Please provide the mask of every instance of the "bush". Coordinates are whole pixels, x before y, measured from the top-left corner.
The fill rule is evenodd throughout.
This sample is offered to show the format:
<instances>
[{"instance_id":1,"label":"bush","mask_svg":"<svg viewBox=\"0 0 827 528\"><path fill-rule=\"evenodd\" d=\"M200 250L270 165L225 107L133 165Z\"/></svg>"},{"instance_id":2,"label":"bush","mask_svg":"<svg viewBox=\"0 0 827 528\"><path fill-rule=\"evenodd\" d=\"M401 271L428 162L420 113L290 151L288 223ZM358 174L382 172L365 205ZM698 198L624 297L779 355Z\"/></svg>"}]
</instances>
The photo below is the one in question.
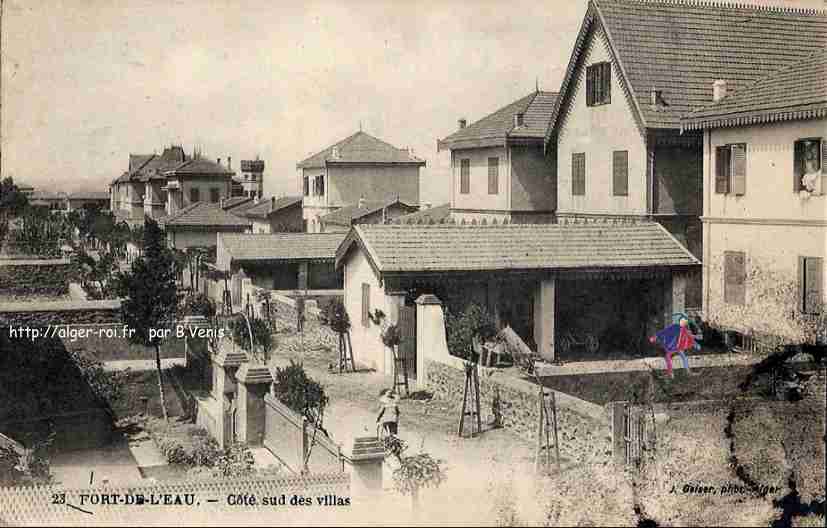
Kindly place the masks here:
<instances>
[{"instance_id":1,"label":"bush","mask_svg":"<svg viewBox=\"0 0 827 528\"><path fill-rule=\"evenodd\" d=\"M323 305L320 316L321 324L329 325L332 330L337 333L344 333L348 331L351 325L350 320L343 303L340 298L333 298Z\"/></svg>"},{"instance_id":2,"label":"bush","mask_svg":"<svg viewBox=\"0 0 827 528\"><path fill-rule=\"evenodd\" d=\"M211 299L202 293L190 293L184 300L182 311L184 315L198 315L210 318L214 316L216 312L216 308L215 305Z\"/></svg>"},{"instance_id":3,"label":"bush","mask_svg":"<svg viewBox=\"0 0 827 528\"><path fill-rule=\"evenodd\" d=\"M316 381L308 377L301 363L291 360L291 364L284 368L277 367L273 388L274 396L282 403L295 412L307 417L313 423L317 423L321 417L328 400L321 385Z\"/></svg>"},{"instance_id":4,"label":"bush","mask_svg":"<svg viewBox=\"0 0 827 528\"><path fill-rule=\"evenodd\" d=\"M269 354L275 345L275 341L273 337L271 324L266 320L258 318L253 318L249 319L249 329L247 321L244 317L239 316L233 319L231 325L234 342L247 352L255 352L250 350L250 333L252 331L253 345L263 350L265 354Z\"/></svg>"},{"instance_id":5,"label":"bush","mask_svg":"<svg viewBox=\"0 0 827 528\"><path fill-rule=\"evenodd\" d=\"M193 467L204 467L211 468L218 464L220 459L224 452L213 438L209 436L208 432L202 428L193 426L182 431L173 429L151 428L152 435L159 449L169 464Z\"/></svg>"},{"instance_id":6,"label":"bush","mask_svg":"<svg viewBox=\"0 0 827 528\"><path fill-rule=\"evenodd\" d=\"M496 334L496 323L494 318L486 308L475 303L469 303L461 313L455 313L448 309L445 318L447 344L449 352L454 356L470 360L475 360L472 345L473 339L476 335L483 339L487 339Z\"/></svg>"},{"instance_id":7,"label":"bush","mask_svg":"<svg viewBox=\"0 0 827 528\"><path fill-rule=\"evenodd\" d=\"M401 339L400 333L398 328L396 324L390 324L385 330L382 334L382 340L385 346L391 348L395 347L400 343Z\"/></svg>"}]
</instances>

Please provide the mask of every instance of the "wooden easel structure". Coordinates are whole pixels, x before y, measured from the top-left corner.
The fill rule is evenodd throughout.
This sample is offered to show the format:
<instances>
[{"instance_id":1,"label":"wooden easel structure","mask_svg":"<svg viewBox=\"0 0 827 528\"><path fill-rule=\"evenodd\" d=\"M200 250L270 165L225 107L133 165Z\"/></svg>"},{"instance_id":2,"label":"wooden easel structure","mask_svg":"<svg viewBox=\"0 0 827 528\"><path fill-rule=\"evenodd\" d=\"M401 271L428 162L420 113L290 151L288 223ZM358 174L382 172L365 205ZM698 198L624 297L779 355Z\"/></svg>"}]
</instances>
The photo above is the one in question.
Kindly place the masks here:
<instances>
[{"instance_id":1,"label":"wooden easel structure","mask_svg":"<svg viewBox=\"0 0 827 528\"><path fill-rule=\"evenodd\" d=\"M353 356L351 340L349 331L345 332L338 333L339 339L339 375L346 371L355 372L356 370L355 364Z\"/></svg>"},{"instance_id":2,"label":"wooden easel structure","mask_svg":"<svg viewBox=\"0 0 827 528\"><path fill-rule=\"evenodd\" d=\"M471 420L470 432L472 437L476 434L480 433L482 429L481 424L480 401L479 381L477 368L477 364L472 362L465 362L465 381L463 402L458 429L458 436L463 437L465 419L467 415Z\"/></svg>"},{"instance_id":3,"label":"wooden easel structure","mask_svg":"<svg viewBox=\"0 0 827 528\"><path fill-rule=\"evenodd\" d=\"M405 359L398 354L398 346L391 347L394 364L394 388L397 389L397 393L401 393L397 387L404 386L405 393L406 397L410 394L409 389L409 379Z\"/></svg>"},{"instance_id":4,"label":"wooden easel structure","mask_svg":"<svg viewBox=\"0 0 827 528\"><path fill-rule=\"evenodd\" d=\"M556 399L554 391L548 391L540 386L538 397L538 412L537 447L535 461L535 471L539 473L543 469L547 472L550 466L551 448L555 450L556 463L557 471L560 472L560 459L557 428ZM551 437L553 433L553 447L551 443Z\"/></svg>"}]
</instances>

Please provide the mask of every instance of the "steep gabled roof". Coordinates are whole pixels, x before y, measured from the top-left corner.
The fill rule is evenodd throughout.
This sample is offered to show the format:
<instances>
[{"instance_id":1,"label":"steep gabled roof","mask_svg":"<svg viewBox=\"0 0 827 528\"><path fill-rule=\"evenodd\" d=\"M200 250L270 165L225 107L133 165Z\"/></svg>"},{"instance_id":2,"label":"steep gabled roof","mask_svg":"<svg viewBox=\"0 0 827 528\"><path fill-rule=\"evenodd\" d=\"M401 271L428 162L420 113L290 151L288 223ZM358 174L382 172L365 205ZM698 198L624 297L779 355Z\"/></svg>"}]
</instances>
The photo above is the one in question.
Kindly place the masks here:
<instances>
[{"instance_id":1,"label":"steep gabled roof","mask_svg":"<svg viewBox=\"0 0 827 528\"><path fill-rule=\"evenodd\" d=\"M565 110L576 71L592 30L598 25L604 29L621 83L629 93L640 128L678 129L681 116L711 103L713 81L720 79L726 80L730 89L736 91L795 61L801 60L827 45L827 15L825 11L683 0L591 0L573 50L546 138L550 139ZM660 92L660 104L650 105L652 89Z\"/></svg>"},{"instance_id":2,"label":"steep gabled roof","mask_svg":"<svg viewBox=\"0 0 827 528\"><path fill-rule=\"evenodd\" d=\"M537 224L473 226L442 224L428 225L360 224L353 227L337 250L336 267L340 266L354 243L364 250L377 273L524 270L585 270L693 266L701 263L657 222L643 222L634 224Z\"/></svg>"},{"instance_id":3,"label":"steep gabled roof","mask_svg":"<svg viewBox=\"0 0 827 528\"><path fill-rule=\"evenodd\" d=\"M536 91L510 104L455 132L444 139L438 142L438 149L470 148L477 146L501 145L509 138L527 140L542 140L548 127L558 94L554 92L548 92ZM524 116L522 126L515 127L514 115L521 112Z\"/></svg>"},{"instance_id":4,"label":"steep gabled roof","mask_svg":"<svg viewBox=\"0 0 827 528\"><path fill-rule=\"evenodd\" d=\"M332 163L347 164L411 164L424 166L426 161L411 155L407 149L400 149L388 143L361 131L359 131L345 139L311 156L297 164L297 168L320 168ZM333 152L335 146L338 151L338 158L334 158Z\"/></svg>"},{"instance_id":5,"label":"steep gabled roof","mask_svg":"<svg viewBox=\"0 0 827 528\"><path fill-rule=\"evenodd\" d=\"M184 226L191 227L241 227L250 226L250 222L223 210L218 204L198 201L164 218L159 222L163 227L173 226L180 227Z\"/></svg>"},{"instance_id":6,"label":"steep gabled roof","mask_svg":"<svg viewBox=\"0 0 827 528\"><path fill-rule=\"evenodd\" d=\"M267 219L270 215L283 209L297 204L301 206L303 197L282 197L274 200L273 198L267 198L239 213L234 213L248 218Z\"/></svg>"},{"instance_id":7,"label":"steep gabled roof","mask_svg":"<svg viewBox=\"0 0 827 528\"><path fill-rule=\"evenodd\" d=\"M827 48L801 61L774 73L714 103L683 118L681 123L685 129L713 128L772 121L783 121L793 119L802 119L827 116Z\"/></svg>"},{"instance_id":8,"label":"steep gabled roof","mask_svg":"<svg viewBox=\"0 0 827 528\"><path fill-rule=\"evenodd\" d=\"M350 204L321 217L320 221L325 224L339 225L348 227L360 219L386 208L398 205L403 208L407 208L412 211L416 209L416 206L405 203L396 198L386 201L365 201L361 204Z\"/></svg>"}]
</instances>

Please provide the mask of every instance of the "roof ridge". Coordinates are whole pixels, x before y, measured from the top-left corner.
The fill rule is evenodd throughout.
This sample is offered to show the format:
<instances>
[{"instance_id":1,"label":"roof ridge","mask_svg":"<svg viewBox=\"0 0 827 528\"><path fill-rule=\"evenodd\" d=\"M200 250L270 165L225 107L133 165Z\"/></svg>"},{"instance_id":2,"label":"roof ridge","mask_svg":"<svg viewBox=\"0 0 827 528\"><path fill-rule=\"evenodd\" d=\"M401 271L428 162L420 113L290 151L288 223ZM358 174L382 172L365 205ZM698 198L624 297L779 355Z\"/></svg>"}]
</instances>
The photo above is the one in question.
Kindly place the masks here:
<instances>
[{"instance_id":1,"label":"roof ridge","mask_svg":"<svg viewBox=\"0 0 827 528\"><path fill-rule=\"evenodd\" d=\"M786 14L824 15L827 16L827 9L794 7L790 6L772 5L761 5L745 3L725 3L720 1L708 0L589 0L597 5L605 1L612 2L632 4L654 4L673 5L695 7L710 7L734 10L747 10Z\"/></svg>"}]
</instances>

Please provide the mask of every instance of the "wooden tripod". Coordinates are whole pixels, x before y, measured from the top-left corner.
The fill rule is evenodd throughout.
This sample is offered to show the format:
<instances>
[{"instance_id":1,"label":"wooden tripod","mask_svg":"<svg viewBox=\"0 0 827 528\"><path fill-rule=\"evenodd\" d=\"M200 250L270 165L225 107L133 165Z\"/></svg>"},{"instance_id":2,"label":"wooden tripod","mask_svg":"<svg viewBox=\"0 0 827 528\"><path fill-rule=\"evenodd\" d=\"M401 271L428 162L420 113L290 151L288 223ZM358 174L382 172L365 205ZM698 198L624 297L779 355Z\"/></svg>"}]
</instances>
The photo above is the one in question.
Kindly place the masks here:
<instances>
[{"instance_id":1,"label":"wooden tripod","mask_svg":"<svg viewBox=\"0 0 827 528\"><path fill-rule=\"evenodd\" d=\"M344 371L350 370L352 372L356 372L355 364L353 356L352 347L349 331L345 332L339 333L339 371L340 375Z\"/></svg>"},{"instance_id":2,"label":"wooden tripod","mask_svg":"<svg viewBox=\"0 0 827 528\"><path fill-rule=\"evenodd\" d=\"M480 433L482 429L481 424L480 402L479 381L477 369L477 364L470 362L465 362L465 381L463 402L458 429L458 436L463 437L464 424L466 416L470 417L471 421L471 436Z\"/></svg>"},{"instance_id":3,"label":"wooden tripod","mask_svg":"<svg viewBox=\"0 0 827 528\"><path fill-rule=\"evenodd\" d=\"M538 414L537 447L535 461L535 469L538 473L543 467L547 472L550 465L551 447L551 436L553 433L553 447L555 451L557 471L560 472L560 460L557 427L556 400L554 391L547 391L541 387L539 392L538 405Z\"/></svg>"}]
</instances>

